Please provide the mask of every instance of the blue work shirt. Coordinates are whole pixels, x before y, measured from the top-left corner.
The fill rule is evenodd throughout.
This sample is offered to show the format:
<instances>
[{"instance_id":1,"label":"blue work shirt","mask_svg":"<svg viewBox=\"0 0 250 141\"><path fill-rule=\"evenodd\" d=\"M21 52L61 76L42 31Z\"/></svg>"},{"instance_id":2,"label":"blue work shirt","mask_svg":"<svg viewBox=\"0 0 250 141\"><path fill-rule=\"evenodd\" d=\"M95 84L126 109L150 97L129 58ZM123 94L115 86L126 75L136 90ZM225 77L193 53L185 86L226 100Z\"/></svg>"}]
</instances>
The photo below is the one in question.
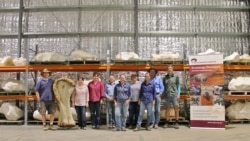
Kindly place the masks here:
<instances>
[{"instance_id":1,"label":"blue work shirt","mask_svg":"<svg viewBox=\"0 0 250 141\"><path fill-rule=\"evenodd\" d=\"M120 82L115 86L114 93L114 98L117 102L121 103L126 101L127 100L131 98L131 93L130 86L129 84L125 82L126 83L122 86L120 83Z\"/></svg>"},{"instance_id":2,"label":"blue work shirt","mask_svg":"<svg viewBox=\"0 0 250 141\"><path fill-rule=\"evenodd\" d=\"M146 105L150 103L154 100L155 100L156 95L155 86L155 85L151 83L153 82L149 82L147 85L145 81L144 81L141 86L140 96L139 97L141 102L142 102Z\"/></svg>"},{"instance_id":3,"label":"blue work shirt","mask_svg":"<svg viewBox=\"0 0 250 141\"><path fill-rule=\"evenodd\" d=\"M50 79L49 78L47 82L45 79L41 79L36 85L35 87L35 91L38 92L39 92L40 97L40 101L54 101L54 94L52 89L53 87L54 80Z\"/></svg>"},{"instance_id":4,"label":"blue work shirt","mask_svg":"<svg viewBox=\"0 0 250 141\"><path fill-rule=\"evenodd\" d=\"M105 97L108 98L113 98L114 96L114 89L117 83L113 82L114 83L111 83L110 82L106 84L105 87Z\"/></svg>"},{"instance_id":5,"label":"blue work shirt","mask_svg":"<svg viewBox=\"0 0 250 141\"><path fill-rule=\"evenodd\" d=\"M154 84L155 88L156 94L161 94L162 95L164 91L164 86L161 78L157 76L155 76L152 80L151 78L151 83Z\"/></svg>"}]
</instances>

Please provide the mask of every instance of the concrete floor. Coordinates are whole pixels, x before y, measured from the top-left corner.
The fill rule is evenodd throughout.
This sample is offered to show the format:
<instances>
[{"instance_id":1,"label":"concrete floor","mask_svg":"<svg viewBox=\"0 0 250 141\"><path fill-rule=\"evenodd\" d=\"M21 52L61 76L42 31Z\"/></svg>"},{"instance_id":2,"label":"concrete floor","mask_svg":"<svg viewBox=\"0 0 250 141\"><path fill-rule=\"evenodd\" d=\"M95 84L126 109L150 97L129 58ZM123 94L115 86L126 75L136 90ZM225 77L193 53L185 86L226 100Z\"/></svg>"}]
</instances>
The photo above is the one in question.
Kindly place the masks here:
<instances>
[{"instance_id":1,"label":"concrete floor","mask_svg":"<svg viewBox=\"0 0 250 141\"><path fill-rule=\"evenodd\" d=\"M117 132L107 128L106 126L101 126L101 129L98 130L92 129L88 125L87 130L67 130L47 131L43 131L41 125L30 125L26 126L22 125L0 125L0 141L53 141L57 140L62 141L213 141L249 141L250 139L249 133L250 133L250 124L228 124L225 130L200 129L191 129L184 125L180 125L180 129L176 129L170 128L164 129L160 127L159 129L153 129L150 131L143 130L136 132L132 130L127 130L126 132L122 131Z\"/></svg>"}]
</instances>

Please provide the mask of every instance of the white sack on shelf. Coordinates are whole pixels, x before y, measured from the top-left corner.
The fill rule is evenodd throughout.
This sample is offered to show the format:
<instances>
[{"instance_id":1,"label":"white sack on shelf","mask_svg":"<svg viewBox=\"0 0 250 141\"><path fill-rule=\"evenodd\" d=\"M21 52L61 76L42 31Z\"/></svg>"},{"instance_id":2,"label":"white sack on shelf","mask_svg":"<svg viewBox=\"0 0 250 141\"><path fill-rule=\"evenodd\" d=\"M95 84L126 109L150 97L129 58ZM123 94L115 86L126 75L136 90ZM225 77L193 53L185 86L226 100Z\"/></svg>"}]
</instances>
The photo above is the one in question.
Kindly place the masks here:
<instances>
[{"instance_id":1,"label":"white sack on shelf","mask_svg":"<svg viewBox=\"0 0 250 141\"><path fill-rule=\"evenodd\" d=\"M230 55L225 57L224 61L232 62L236 62L240 61L240 57L239 53L235 52L234 53Z\"/></svg>"},{"instance_id":2,"label":"white sack on shelf","mask_svg":"<svg viewBox=\"0 0 250 141\"><path fill-rule=\"evenodd\" d=\"M41 53L38 53L35 57L35 61L42 62L62 62L66 61L65 57L63 55L53 52L45 52Z\"/></svg>"},{"instance_id":3,"label":"white sack on shelf","mask_svg":"<svg viewBox=\"0 0 250 141\"><path fill-rule=\"evenodd\" d=\"M242 54L244 55L240 56L240 62L250 62L250 56L247 54Z\"/></svg>"},{"instance_id":4,"label":"white sack on shelf","mask_svg":"<svg viewBox=\"0 0 250 141\"><path fill-rule=\"evenodd\" d=\"M15 66L22 66L26 65L26 59L21 57L19 58L14 58L13 62Z\"/></svg>"},{"instance_id":5,"label":"white sack on shelf","mask_svg":"<svg viewBox=\"0 0 250 141\"><path fill-rule=\"evenodd\" d=\"M13 58L10 56L5 56L5 57L0 59L0 66L13 66L14 65Z\"/></svg>"},{"instance_id":6,"label":"white sack on shelf","mask_svg":"<svg viewBox=\"0 0 250 141\"><path fill-rule=\"evenodd\" d=\"M25 87L24 82L23 82L19 80L3 80L1 83L1 88L8 92L21 92L25 91Z\"/></svg>"},{"instance_id":7,"label":"white sack on shelf","mask_svg":"<svg viewBox=\"0 0 250 141\"><path fill-rule=\"evenodd\" d=\"M181 59L181 57L179 53L165 52L164 52L160 54L151 54L151 61L180 61Z\"/></svg>"},{"instance_id":8,"label":"white sack on shelf","mask_svg":"<svg viewBox=\"0 0 250 141\"><path fill-rule=\"evenodd\" d=\"M220 54L220 53L215 51L212 49L208 49L207 51L196 54L199 55L205 55L216 54Z\"/></svg>"},{"instance_id":9,"label":"white sack on shelf","mask_svg":"<svg viewBox=\"0 0 250 141\"><path fill-rule=\"evenodd\" d=\"M84 51L80 50L76 50L72 52L70 56L72 60L76 61L89 60L97 60L97 56L95 55L93 55Z\"/></svg>"},{"instance_id":10,"label":"white sack on shelf","mask_svg":"<svg viewBox=\"0 0 250 141\"><path fill-rule=\"evenodd\" d=\"M3 103L0 108L0 113L4 114L4 116L5 116L7 120L15 121L23 117L24 115L24 114L23 110L22 110L16 106L9 103Z\"/></svg>"},{"instance_id":11,"label":"white sack on shelf","mask_svg":"<svg viewBox=\"0 0 250 141\"><path fill-rule=\"evenodd\" d=\"M233 78L229 83L228 88L230 89L228 90L235 91L250 91L250 77L247 77L240 76Z\"/></svg>"},{"instance_id":12,"label":"white sack on shelf","mask_svg":"<svg viewBox=\"0 0 250 141\"><path fill-rule=\"evenodd\" d=\"M239 102L235 102L237 103L234 103L227 108L226 111L226 115L229 119L233 120L231 119L250 119L250 102L243 103Z\"/></svg>"},{"instance_id":13,"label":"white sack on shelf","mask_svg":"<svg viewBox=\"0 0 250 141\"><path fill-rule=\"evenodd\" d=\"M117 60L126 60L124 61L129 60L139 60L139 56L135 53L133 52L121 52L117 54L115 58Z\"/></svg>"}]
</instances>

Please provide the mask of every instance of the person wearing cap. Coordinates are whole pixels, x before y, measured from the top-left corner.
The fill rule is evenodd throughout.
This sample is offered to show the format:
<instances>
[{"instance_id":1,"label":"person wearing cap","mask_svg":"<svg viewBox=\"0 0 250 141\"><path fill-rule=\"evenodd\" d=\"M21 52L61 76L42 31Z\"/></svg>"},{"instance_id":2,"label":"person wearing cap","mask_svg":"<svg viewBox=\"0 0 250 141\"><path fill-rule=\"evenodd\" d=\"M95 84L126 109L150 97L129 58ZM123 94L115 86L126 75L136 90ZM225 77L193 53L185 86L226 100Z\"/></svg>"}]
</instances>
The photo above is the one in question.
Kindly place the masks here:
<instances>
[{"instance_id":1,"label":"person wearing cap","mask_svg":"<svg viewBox=\"0 0 250 141\"><path fill-rule=\"evenodd\" d=\"M54 117L55 117L54 115L56 111L56 106L53 90L54 79L53 81L50 77L51 75L51 71L49 71L46 67L41 73L42 79L38 81L35 87L35 92L37 99L39 102L39 111L42 117L43 129L44 130L55 130L57 129L53 127ZM50 116L50 119L49 128L46 127L46 110Z\"/></svg>"},{"instance_id":2,"label":"person wearing cap","mask_svg":"<svg viewBox=\"0 0 250 141\"><path fill-rule=\"evenodd\" d=\"M93 80L88 84L89 94L89 107L91 115L91 121L92 129L99 129L100 127L100 119L101 109L101 105L103 102L104 96L105 98L104 91L104 85L99 79L99 74L96 72L94 72L93 75Z\"/></svg>"},{"instance_id":3,"label":"person wearing cap","mask_svg":"<svg viewBox=\"0 0 250 141\"><path fill-rule=\"evenodd\" d=\"M79 128L85 130L86 124L86 108L88 107L89 95L89 91L87 86L85 85L84 84L84 78L82 77L78 77L77 85L76 86L71 96L72 106L73 108L74 106L77 114L78 124Z\"/></svg>"},{"instance_id":4,"label":"person wearing cap","mask_svg":"<svg viewBox=\"0 0 250 141\"><path fill-rule=\"evenodd\" d=\"M141 82L137 80L137 74L132 74L131 77L131 81L130 85L131 89L131 99L129 105L129 128L131 129L136 126L139 114L140 107L138 103L140 91L141 86Z\"/></svg>"},{"instance_id":5,"label":"person wearing cap","mask_svg":"<svg viewBox=\"0 0 250 141\"><path fill-rule=\"evenodd\" d=\"M156 96L155 100L155 104L153 106L153 112L151 124L153 124L150 126L156 129L158 128L158 125L160 121L160 117L161 95L163 94L164 90L164 86L162 80L158 75L158 70L155 68L151 68L148 70L149 76L150 74L151 83L155 85Z\"/></svg>"}]
</instances>

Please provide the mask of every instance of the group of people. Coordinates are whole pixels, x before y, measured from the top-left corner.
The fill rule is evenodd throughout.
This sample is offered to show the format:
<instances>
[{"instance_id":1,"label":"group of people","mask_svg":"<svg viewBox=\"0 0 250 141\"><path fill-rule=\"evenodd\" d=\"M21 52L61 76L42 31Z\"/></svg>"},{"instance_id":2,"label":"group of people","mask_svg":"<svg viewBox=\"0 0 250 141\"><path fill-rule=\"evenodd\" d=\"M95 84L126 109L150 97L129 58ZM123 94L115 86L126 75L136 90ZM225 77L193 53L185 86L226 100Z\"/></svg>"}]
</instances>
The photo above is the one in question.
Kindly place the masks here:
<instances>
[{"instance_id":1,"label":"group of people","mask_svg":"<svg viewBox=\"0 0 250 141\"><path fill-rule=\"evenodd\" d=\"M77 113L78 125L80 129L86 129L86 110L88 106L91 114L91 125L93 129L100 129L101 104L106 101L106 108L108 115L108 126L115 131L126 131L127 116L129 113L128 122L129 128L139 132L143 119L145 110L147 110L147 115L146 130L150 130L153 128L157 129L160 121L161 98L165 98L166 116L166 123L163 128L169 127L170 111L171 106L174 106L176 123L174 127L178 130L179 108L178 99L180 95L180 84L178 75L174 74L173 70L173 66L169 65L167 68L167 74L161 79L158 75L158 71L154 68L150 68L145 75L145 80L142 82L138 81L138 77L137 74L132 74L130 83L126 80L126 76L123 74L119 76L119 81L116 83L114 75L109 75L109 82L104 85L104 83L100 81L98 72L93 72L93 80L86 85L83 84L84 79L83 77L79 77L76 85L71 97L71 102ZM53 127L54 115L56 109L56 105L53 93L52 86L54 81L50 78L51 74L50 70L44 69L40 74L44 77L39 81L37 83L35 89L36 95L40 105L39 111L42 116L43 128L45 130L57 130ZM45 115L46 113L46 109L50 115L50 124L47 129Z\"/></svg>"}]
</instances>

